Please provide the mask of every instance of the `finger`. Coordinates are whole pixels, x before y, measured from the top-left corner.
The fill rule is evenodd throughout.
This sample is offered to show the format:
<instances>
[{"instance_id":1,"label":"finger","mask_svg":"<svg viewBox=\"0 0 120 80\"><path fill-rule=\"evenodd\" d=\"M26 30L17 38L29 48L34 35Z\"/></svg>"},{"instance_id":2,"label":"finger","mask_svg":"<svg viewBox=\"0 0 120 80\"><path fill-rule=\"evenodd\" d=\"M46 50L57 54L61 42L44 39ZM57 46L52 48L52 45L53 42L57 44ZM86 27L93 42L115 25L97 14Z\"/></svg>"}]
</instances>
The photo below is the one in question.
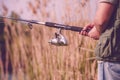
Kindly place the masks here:
<instances>
[{"instance_id":1,"label":"finger","mask_svg":"<svg viewBox=\"0 0 120 80\"><path fill-rule=\"evenodd\" d=\"M82 35L87 36L89 34L84 30L83 30L79 33Z\"/></svg>"},{"instance_id":2,"label":"finger","mask_svg":"<svg viewBox=\"0 0 120 80\"><path fill-rule=\"evenodd\" d=\"M86 31L88 27L89 26L85 26L83 29L83 31Z\"/></svg>"}]
</instances>

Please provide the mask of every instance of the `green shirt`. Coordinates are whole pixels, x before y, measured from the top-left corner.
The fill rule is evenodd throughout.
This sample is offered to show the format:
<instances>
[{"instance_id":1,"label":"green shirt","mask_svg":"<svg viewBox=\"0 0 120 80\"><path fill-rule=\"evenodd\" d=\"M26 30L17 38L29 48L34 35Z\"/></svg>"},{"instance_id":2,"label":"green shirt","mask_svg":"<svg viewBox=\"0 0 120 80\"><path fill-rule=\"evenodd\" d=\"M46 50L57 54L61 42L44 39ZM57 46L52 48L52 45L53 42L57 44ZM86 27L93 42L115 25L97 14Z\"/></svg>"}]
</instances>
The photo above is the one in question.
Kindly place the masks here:
<instances>
[{"instance_id":1,"label":"green shirt","mask_svg":"<svg viewBox=\"0 0 120 80\"><path fill-rule=\"evenodd\" d=\"M109 21L107 26L106 27L106 28L102 34L101 35L99 39L99 41L96 47L95 51L96 57L98 60L109 61L119 61L120 63L120 6L119 8L120 4L120 0L99 0L100 3L109 3L114 5L115 6L116 6L114 11Z\"/></svg>"}]
</instances>

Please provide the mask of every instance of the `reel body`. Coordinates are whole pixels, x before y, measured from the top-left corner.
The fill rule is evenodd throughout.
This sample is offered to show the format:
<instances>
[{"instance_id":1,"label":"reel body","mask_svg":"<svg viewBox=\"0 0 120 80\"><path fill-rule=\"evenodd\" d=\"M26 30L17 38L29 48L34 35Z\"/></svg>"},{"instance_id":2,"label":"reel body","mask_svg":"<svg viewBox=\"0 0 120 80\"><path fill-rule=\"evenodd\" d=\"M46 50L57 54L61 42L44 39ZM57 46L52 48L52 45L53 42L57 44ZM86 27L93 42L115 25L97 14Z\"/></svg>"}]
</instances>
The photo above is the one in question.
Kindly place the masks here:
<instances>
[{"instance_id":1,"label":"reel body","mask_svg":"<svg viewBox=\"0 0 120 80\"><path fill-rule=\"evenodd\" d=\"M68 44L67 40L61 33L61 29L59 29L59 31L55 33L55 36L48 42L51 44L59 46L67 46Z\"/></svg>"}]
</instances>

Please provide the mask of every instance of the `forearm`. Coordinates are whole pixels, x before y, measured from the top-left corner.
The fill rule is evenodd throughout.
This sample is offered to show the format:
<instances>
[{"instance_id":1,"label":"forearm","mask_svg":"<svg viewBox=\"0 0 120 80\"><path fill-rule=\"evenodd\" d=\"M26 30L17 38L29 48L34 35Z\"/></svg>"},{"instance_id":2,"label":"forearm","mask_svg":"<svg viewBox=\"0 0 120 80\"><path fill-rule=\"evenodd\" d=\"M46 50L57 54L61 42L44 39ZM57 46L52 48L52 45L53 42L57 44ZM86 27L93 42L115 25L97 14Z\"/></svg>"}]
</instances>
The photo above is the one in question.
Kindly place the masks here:
<instances>
[{"instance_id":1,"label":"forearm","mask_svg":"<svg viewBox=\"0 0 120 80\"><path fill-rule=\"evenodd\" d=\"M110 19L114 9L114 5L109 3L99 3L98 8L96 12L96 14L93 22L95 26L99 33L100 32L101 33L106 27Z\"/></svg>"}]
</instances>

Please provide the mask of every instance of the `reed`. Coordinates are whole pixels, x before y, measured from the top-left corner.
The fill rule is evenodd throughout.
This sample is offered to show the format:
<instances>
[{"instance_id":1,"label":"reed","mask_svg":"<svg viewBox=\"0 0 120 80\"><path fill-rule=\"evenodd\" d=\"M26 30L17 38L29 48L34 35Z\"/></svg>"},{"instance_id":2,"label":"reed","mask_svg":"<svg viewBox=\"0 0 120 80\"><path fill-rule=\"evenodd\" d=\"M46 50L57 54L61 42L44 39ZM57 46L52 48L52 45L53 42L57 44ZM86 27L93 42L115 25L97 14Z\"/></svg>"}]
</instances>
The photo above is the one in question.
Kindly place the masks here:
<instances>
[{"instance_id":1,"label":"reed","mask_svg":"<svg viewBox=\"0 0 120 80\"><path fill-rule=\"evenodd\" d=\"M0 24L0 26L4 26L3 31L4 31L2 35L0 33L0 36L5 36L1 38L3 38L5 42L4 44L0 43L0 49L1 47L0 54L0 79L3 80L96 80L97 75L95 74L97 73L96 69L96 60L92 59L93 56L94 58L94 50L96 43L97 42L87 37L82 36L78 33L67 31L63 31L63 33L67 38L69 41L69 46L65 47L57 47L49 44L48 41L53 35L56 30L42 26L34 25L34 28L31 30L28 29L26 24L15 22L8 20L3 19L5 23L4 25ZM79 2L79 0L66 0L63 6L64 6L63 12L61 18L61 22L64 22L64 24L84 26L89 22L89 11L90 9L89 0L82 0L82 2ZM57 13L56 15L56 11L52 9L54 11L48 12L47 13L48 5L51 4L55 5L51 7L54 8L58 6L53 3L55 1L53 0L49 0L48 4L48 0L35 0L35 4L30 2L28 4L30 10L32 11L33 15L41 19L42 20L46 20L50 17L50 21L54 21L57 22L58 18L59 20ZM13 12L11 16L14 17L20 17L15 13ZM5 45L5 53L1 46L2 46ZM72 5L70 4L76 4L74 5L70 6ZM39 10L41 11L39 14Z\"/></svg>"}]
</instances>

